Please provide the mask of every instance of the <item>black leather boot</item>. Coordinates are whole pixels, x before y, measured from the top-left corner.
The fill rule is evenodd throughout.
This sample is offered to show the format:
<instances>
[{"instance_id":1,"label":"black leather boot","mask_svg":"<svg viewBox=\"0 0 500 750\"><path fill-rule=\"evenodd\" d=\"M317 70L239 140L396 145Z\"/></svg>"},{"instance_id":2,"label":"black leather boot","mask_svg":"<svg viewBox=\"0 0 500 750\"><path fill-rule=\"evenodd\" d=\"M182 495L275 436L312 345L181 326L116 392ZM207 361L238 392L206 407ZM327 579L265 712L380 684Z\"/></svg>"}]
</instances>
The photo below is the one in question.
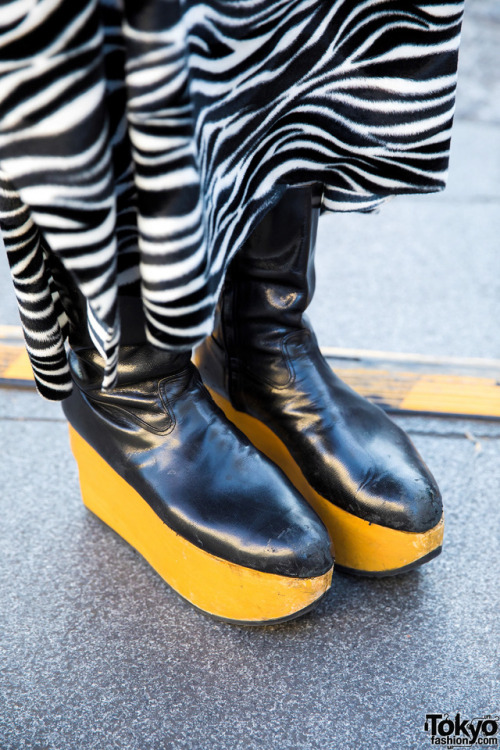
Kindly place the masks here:
<instances>
[{"instance_id":1,"label":"black leather boot","mask_svg":"<svg viewBox=\"0 0 500 750\"><path fill-rule=\"evenodd\" d=\"M357 574L386 575L402 572L426 561L440 553L443 533L442 501L436 482L407 435L378 408L351 390L333 372L320 353L317 340L303 314L312 298L315 282L313 260L320 196L315 186L290 188L275 208L270 211L230 266L220 305L218 322L212 336L197 351L195 360L208 387L229 418L282 469L321 516L333 539L337 567Z\"/></svg>"},{"instance_id":2,"label":"black leather boot","mask_svg":"<svg viewBox=\"0 0 500 750\"><path fill-rule=\"evenodd\" d=\"M265 457L227 420L211 399L187 353L168 353L143 342L121 347L117 386L105 392L101 388L103 362L92 347L74 345L69 355L75 390L62 406L69 421L72 448L79 467L83 503L141 553L169 585L198 608L221 619L256 624L288 620L311 609L330 586L332 572L331 541L323 523L278 469Z\"/></svg>"}]
</instances>

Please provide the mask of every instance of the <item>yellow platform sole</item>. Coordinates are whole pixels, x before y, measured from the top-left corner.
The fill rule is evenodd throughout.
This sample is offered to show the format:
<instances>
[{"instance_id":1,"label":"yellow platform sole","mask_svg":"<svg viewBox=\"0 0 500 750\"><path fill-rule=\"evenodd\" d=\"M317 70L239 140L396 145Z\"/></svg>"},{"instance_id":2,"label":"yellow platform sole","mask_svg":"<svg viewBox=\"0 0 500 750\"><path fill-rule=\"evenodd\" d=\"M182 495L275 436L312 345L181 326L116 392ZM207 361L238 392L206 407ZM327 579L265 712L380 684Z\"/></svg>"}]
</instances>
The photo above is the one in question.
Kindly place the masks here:
<instances>
[{"instance_id":1,"label":"yellow platform sole","mask_svg":"<svg viewBox=\"0 0 500 750\"><path fill-rule=\"evenodd\" d=\"M412 568L436 556L440 552L443 539L444 515L436 526L425 532L417 533L394 530L362 519L338 507L317 493L307 481L299 467L284 444L266 425L249 415L234 409L228 400L209 387L212 397L226 415L251 441L254 445L284 471L289 479L320 516L328 530L333 541L336 568L344 569L354 574L379 576L396 574Z\"/></svg>"},{"instance_id":2,"label":"yellow platform sole","mask_svg":"<svg viewBox=\"0 0 500 750\"><path fill-rule=\"evenodd\" d=\"M257 571L235 564L206 552L188 541L168 527L137 492L104 461L98 453L70 426L70 443L79 468L81 490L84 504L140 553L163 579L182 597L201 610L220 619L247 624L270 624L294 618L310 610L331 586L332 570L321 576L307 579L289 577Z\"/></svg>"}]
</instances>

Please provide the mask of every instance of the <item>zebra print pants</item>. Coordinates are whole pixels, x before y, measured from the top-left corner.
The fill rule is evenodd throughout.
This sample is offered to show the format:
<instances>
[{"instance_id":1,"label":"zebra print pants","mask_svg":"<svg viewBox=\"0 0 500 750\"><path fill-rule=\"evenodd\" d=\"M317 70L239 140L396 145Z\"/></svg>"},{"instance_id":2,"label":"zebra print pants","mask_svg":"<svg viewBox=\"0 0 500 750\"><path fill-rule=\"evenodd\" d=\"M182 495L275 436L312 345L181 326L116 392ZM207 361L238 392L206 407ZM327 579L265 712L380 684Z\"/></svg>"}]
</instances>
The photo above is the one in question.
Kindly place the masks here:
<instances>
[{"instance_id":1,"label":"zebra print pants","mask_svg":"<svg viewBox=\"0 0 500 750\"><path fill-rule=\"evenodd\" d=\"M436 191L444 188L454 103L458 48L463 2L391 0L55 0L4 0L0 7L0 227L8 255L28 350L40 393L51 399L63 399L72 388L64 346L68 320L51 265L57 257L86 300L88 325L93 342L106 361L105 387L113 383L119 344L118 288L140 283L149 341L165 349L188 349L210 333L213 312L226 265L267 210L277 202L289 184L322 182L324 211L372 210L393 194Z\"/></svg>"}]
</instances>

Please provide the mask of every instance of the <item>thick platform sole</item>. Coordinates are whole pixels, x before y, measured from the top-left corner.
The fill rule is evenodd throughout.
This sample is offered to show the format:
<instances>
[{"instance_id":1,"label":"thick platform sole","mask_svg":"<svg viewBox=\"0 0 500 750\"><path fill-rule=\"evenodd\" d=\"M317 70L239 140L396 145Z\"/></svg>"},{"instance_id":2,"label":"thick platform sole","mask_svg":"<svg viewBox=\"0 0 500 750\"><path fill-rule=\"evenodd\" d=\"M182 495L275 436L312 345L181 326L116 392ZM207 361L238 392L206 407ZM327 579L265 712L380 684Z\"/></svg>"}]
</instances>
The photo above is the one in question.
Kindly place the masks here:
<instances>
[{"instance_id":1,"label":"thick platform sole","mask_svg":"<svg viewBox=\"0 0 500 750\"><path fill-rule=\"evenodd\" d=\"M240 624L263 625L287 621L306 613L314 607L331 585L332 570L320 576L308 579L287 577L246 568L210 554L194 545L168 527L137 492L104 461L100 455L70 426L70 442L79 470L81 491L85 506L115 531L142 555L160 576L179 594L200 610L220 619Z\"/></svg>"},{"instance_id":2,"label":"thick platform sole","mask_svg":"<svg viewBox=\"0 0 500 750\"><path fill-rule=\"evenodd\" d=\"M395 530L364 520L336 506L316 492L307 481L299 467L282 441L263 423L247 414L234 409L228 400L207 385L214 400L224 412L227 418L235 424L251 441L256 447L281 468L297 489L316 511L327 528L333 541L336 568L352 574L383 577L406 572L436 557L441 551L444 528L444 515L436 526L425 532L415 533Z\"/></svg>"}]
</instances>

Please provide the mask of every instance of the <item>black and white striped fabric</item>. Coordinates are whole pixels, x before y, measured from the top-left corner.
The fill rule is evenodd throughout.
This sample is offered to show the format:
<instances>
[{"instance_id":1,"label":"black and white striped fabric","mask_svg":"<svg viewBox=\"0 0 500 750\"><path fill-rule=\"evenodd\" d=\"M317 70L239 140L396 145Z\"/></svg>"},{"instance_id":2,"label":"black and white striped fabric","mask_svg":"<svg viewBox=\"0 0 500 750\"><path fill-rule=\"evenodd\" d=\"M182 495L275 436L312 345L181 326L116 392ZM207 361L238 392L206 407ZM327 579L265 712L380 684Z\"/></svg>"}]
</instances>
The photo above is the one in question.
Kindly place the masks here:
<instances>
[{"instance_id":1,"label":"black and white striped fabric","mask_svg":"<svg viewBox=\"0 0 500 750\"><path fill-rule=\"evenodd\" d=\"M48 398L63 399L72 388L64 348L66 317L50 263L56 255L86 298L89 333L107 363L104 387L112 386L120 336L117 302L117 289L140 282L149 340L162 348L188 349L210 333L214 308L226 265L267 210L278 201L289 183L322 182L325 211L370 211L394 194L441 190L445 184L456 81L457 57L463 2L382 0L83 0L6 0L0 5L0 223L38 389Z\"/></svg>"}]
</instances>

